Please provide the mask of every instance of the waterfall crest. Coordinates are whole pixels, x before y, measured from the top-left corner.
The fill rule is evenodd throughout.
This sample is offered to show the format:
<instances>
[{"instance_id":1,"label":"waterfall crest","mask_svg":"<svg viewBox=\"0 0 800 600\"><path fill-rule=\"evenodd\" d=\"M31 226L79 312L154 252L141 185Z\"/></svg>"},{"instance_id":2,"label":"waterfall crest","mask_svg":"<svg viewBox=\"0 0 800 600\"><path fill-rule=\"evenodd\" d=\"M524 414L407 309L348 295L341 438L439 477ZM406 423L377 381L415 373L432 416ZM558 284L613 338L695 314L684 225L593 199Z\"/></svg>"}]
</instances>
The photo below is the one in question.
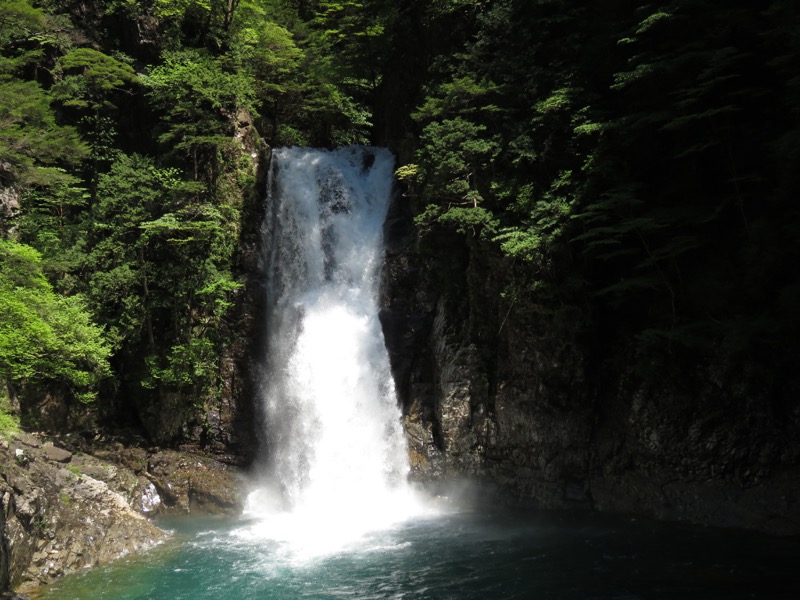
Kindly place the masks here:
<instances>
[{"instance_id":1,"label":"waterfall crest","mask_svg":"<svg viewBox=\"0 0 800 600\"><path fill-rule=\"evenodd\" d=\"M260 515L282 515L270 526L283 530L288 540L307 535L317 543L326 535L334 542L399 519L410 510L406 479L409 469L406 445L386 348L378 315L378 297L383 251L383 226L391 194L394 159L389 150L354 146L331 151L294 148L274 150L269 182L268 215L263 232L268 249L267 274L267 369L262 388L268 484L250 499L249 510Z\"/></svg>"}]
</instances>

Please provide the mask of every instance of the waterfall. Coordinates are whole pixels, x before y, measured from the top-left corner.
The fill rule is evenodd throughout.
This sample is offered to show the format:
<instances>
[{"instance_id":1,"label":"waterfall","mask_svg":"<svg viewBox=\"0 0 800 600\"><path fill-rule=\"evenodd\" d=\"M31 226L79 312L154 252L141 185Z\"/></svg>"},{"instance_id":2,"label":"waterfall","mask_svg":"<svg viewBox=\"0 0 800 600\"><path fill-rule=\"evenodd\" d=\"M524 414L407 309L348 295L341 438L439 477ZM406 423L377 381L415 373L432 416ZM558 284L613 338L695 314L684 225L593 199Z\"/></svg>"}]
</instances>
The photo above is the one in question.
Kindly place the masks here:
<instances>
[{"instance_id":1,"label":"waterfall","mask_svg":"<svg viewBox=\"0 0 800 600\"><path fill-rule=\"evenodd\" d=\"M403 517L411 509L406 480L409 469L406 444L378 312L378 296L383 253L382 231L391 193L394 158L388 150L353 146L332 151L288 148L273 151L264 239L267 249L267 363L262 390L267 483L249 498L248 511L268 520L269 535L307 544L334 546Z\"/></svg>"}]
</instances>

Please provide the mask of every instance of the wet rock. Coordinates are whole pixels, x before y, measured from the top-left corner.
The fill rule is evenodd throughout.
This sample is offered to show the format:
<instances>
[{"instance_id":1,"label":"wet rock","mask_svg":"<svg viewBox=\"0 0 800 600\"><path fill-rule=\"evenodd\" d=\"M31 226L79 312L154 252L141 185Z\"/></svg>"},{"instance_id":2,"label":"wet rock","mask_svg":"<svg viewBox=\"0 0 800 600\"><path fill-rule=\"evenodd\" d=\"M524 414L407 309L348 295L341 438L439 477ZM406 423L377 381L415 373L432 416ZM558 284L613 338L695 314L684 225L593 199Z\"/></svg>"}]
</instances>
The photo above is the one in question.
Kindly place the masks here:
<instances>
[{"instance_id":1,"label":"wet rock","mask_svg":"<svg viewBox=\"0 0 800 600\"><path fill-rule=\"evenodd\" d=\"M41 448L42 442L39 438L29 433L24 432L20 432L14 436L13 442L18 445L26 446L30 448Z\"/></svg>"},{"instance_id":2,"label":"wet rock","mask_svg":"<svg viewBox=\"0 0 800 600\"><path fill-rule=\"evenodd\" d=\"M408 447L410 471L409 477L413 481L426 483L434 481L442 477L444 466L444 455L437 446L434 438L433 425L429 420L421 420L418 405L413 405L412 409L404 419L403 423L406 434Z\"/></svg>"},{"instance_id":3,"label":"wet rock","mask_svg":"<svg viewBox=\"0 0 800 600\"><path fill-rule=\"evenodd\" d=\"M96 454L111 462L114 462L129 469L138 475L147 472L149 454L143 447L134 447L116 446L113 450L101 452Z\"/></svg>"},{"instance_id":4,"label":"wet rock","mask_svg":"<svg viewBox=\"0 0 800 600\"><path fill-rule=\"evenodd\" d=\"M463 474L476 474L481 460L481 455L487 443L487 414L486 410L487 392L485 379L482 375L475 345L462 345L454 343L448 331L449 322L441 309L434 322L434 359L437 365L438 385L436 400L436 415L446 462L450 470Z\"/></svg>"},{"instance_id":5,"label":"wet rock","mask_svg":"<svg viewBox=\"0 0 800 600\"><path fill-rule=\"evenodd\" d=\"M15 219L20 211L19 195L16 189L8 187L0 187L0 234L7 236L15 232ZM13 169L10 164L0 159L0 174L7 173Z\"/></svg>"},{"instance_id":6,"label":"wet rock","mask_svg":"<svg viewBox=\"0 0 800 600\"><path fill-rule=\"evenodd\" d=\"M162 502L161 498L154 484L148 483L145 487L141 497L140 511L145 514L156 514L159 512Z\"/></svg>"},{"instance_id":7,"label":"wet rock","mask_svg":"<svg viewBox=\"0 0 800 600\"><path fill-rule=\"evenodd\" d=\"M148 476L154 485L166 509L185 514L213 514L237 511L241 509L243 500L238 470L208 457L189 453L168 450L153 454L149 459Z\"/></svg>"},{"instance_id":8,"label":"wet rock","mask_svg":"<svg viewBox=\"0 0 800 600\"><path fill-rule=\"evenodd\" d=\"M94 464L87 464L83 463L78 469L78 472L97 480L103 481L107 484L114 480L117 474L117 468L112 465Z\"/></svg>"}]
</instances>

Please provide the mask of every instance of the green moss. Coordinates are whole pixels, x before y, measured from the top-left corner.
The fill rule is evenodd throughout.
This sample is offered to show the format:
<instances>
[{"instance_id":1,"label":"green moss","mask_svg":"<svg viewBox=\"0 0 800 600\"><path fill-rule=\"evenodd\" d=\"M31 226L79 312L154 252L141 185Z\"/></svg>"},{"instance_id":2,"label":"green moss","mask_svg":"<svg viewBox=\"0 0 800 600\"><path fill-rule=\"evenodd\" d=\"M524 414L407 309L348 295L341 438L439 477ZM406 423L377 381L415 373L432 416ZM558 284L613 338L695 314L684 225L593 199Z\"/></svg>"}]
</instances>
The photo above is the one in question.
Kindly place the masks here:
<instances>
[{"instance_id":1,"label":"green moss","mask_svg":"<svg viewBox=\"0 0 800 600\"><path fill-rule=\"evenodd\" d=\"M0 438L9 438L20 431L19 420L11 411L10 400L5 390L5 386L3 386L0 395Z\"/></svg>"}]
</instances>

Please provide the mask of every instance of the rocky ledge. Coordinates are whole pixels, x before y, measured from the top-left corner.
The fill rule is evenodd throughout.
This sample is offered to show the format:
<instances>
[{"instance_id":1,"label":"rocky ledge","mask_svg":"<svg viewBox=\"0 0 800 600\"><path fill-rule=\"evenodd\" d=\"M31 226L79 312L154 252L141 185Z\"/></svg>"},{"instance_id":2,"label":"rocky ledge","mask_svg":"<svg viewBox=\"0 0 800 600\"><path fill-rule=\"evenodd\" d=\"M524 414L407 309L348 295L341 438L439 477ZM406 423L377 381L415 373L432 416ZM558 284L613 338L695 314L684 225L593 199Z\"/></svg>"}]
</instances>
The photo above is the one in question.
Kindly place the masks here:
<instances>
[{"instance_id":1,"label":"rocky ledge","mask_svg":"<svg viewBox=\"0 0 800 600\"><path fill-rule=\"evenodd\" d=\"M19 434L12 439L0 441L0 596L13 589L23 594L40 585L82 569L106 563L127 554L142 551L163 541L167 535L147 518L165 513L202 514L239 511L241 507L239 476L237 470L204 455L191 452L129 447L120 443L97 441L90 449L67 438L50 441L33 434Z\"/></svg>"}]
</instances>

